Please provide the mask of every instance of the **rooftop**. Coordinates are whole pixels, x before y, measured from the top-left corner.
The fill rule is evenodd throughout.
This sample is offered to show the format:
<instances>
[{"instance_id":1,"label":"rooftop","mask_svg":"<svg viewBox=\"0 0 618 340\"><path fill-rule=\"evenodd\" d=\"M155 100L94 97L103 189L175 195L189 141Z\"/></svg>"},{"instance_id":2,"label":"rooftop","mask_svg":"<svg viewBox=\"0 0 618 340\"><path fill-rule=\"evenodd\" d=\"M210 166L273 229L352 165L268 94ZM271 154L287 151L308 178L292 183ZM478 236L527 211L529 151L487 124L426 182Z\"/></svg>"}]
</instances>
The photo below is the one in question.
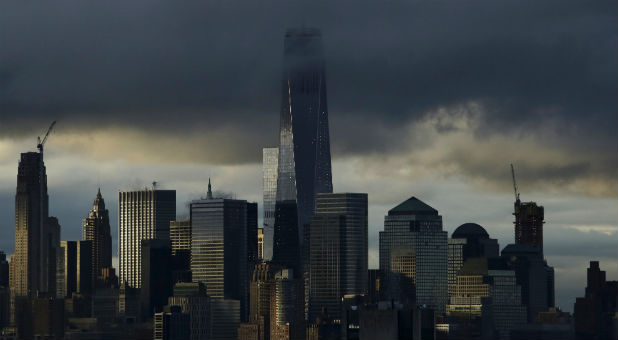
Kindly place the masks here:
<instances>
[{"instance_id":1,"label":"rooftop","mask_svg":"<svg viewBox=\"0 0 618 340\"><path fill-rule=\"evenodd\" d=\"M401 203L389 211L387 215L438 215L438 211L420 200L413 196L407 200Z\"/></svg>"}]
</instances>

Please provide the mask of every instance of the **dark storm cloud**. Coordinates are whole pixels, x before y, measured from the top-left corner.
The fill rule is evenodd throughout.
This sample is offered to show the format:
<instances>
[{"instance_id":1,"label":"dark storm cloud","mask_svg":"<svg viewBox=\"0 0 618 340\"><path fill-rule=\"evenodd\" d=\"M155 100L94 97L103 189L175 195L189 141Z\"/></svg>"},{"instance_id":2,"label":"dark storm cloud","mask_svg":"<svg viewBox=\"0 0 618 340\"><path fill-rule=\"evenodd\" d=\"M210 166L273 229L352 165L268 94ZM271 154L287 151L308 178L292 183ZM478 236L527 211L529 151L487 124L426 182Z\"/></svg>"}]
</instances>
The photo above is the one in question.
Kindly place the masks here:
<instances>
[{"instance_id":1,"label":"dark storm cloud","mask_svg":"<svg viewBox=\"0 0 618 340\"><path fill-rule=\"evenodd\" d=\"M481 140L497 134L512 134L514 139L530 136L558 148L578 151L592 149L604 154L616 152L617 33L615 1L565 1L367 2L338 1L334 2L181 2L132 0L120 2L65 1L46 3L1 2L0 7L0 47L0 135L16 137L26 132L40 132L52 118L63 122L58 128L67 131L123 126L159 134L182 136L185 130L209 133L225 125L230 131L220 142L233 155L221 161L234 163L259 161L260 147L277 143L277 135L283 31L288 27L306 24L322 28L327 61L329 106L334 155L339 156L397 151L405 134L400 128L421 119L437 108L476 102L483 106L481 125L471 132ZM601 167L603 175L618 162L614 158L601 160L610 166L583 164L581 160L552 172L572 172L576 177ZM235 136L251 136L254 143L238 147ZM444 133L452 128L442 124Z\"/></svg>"}]
</instances>

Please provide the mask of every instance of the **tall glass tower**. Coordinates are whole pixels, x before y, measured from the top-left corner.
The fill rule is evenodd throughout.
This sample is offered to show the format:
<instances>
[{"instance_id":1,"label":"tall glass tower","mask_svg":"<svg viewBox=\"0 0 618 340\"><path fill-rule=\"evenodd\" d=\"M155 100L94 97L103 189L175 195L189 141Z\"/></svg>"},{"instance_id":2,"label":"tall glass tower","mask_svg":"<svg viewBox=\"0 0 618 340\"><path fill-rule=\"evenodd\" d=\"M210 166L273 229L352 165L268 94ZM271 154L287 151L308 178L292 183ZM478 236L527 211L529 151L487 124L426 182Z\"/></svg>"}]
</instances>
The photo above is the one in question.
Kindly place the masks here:
<instances>
[{"instance_id":1,"label":"tall glass tower","mask_svg":"<svg viewBox=\"0 0 618 340\"><path fill-rule=\"evenodd\" d=\"M299 250L298 246L303 244L303 227L309 223L315 209L315 193L332 193L332 181L326 89L325 68L320 31L315 28L288 29L285 36L283 65L279 155L275 215L275 230L273 250L273 261L291 265L295 254ZM291 235L297 235L297 240L290 239Z\"/></svg>"}]
</instances>

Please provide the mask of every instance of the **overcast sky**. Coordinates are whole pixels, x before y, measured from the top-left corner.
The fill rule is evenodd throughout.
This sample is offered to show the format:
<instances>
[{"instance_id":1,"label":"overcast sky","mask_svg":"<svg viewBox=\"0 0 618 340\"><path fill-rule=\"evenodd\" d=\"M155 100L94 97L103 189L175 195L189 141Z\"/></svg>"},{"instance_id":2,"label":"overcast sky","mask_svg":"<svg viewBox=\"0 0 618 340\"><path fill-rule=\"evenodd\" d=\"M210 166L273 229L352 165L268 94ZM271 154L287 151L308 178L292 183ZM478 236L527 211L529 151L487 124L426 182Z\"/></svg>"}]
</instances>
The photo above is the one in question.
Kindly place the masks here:
<instances>
[{"instance_id":1,"label":"overcast sky","mask_svg":"<svg viewBox=\"0 0 618 340\"><path fill-rule=\"evenodd\" d=\"M503 247L513 242L513 193L509 164L514 162L522 199L545 205L545 253L550 265L556 266L557 305L571 311L575 296L583 296L587 261L600 260L610 279L618 279L618 70L616 1L420 1L199 1L133 0L111 1L0 2L0 251L13 252L15 183L19 153L36 149L36 136L43 134L53 119L59 121L45 148L51 214L60 217L63 239L80 239L81 219L87 216L99 185L111 213L115 251L117 242L117 190L143 187L155 181L178 192L178 215L187 215L186 203L204 194L209 176L215 189L261 203L261 148L277 145L283 36L287 27L310 26L322 29L325 49L334 191L368 192L370 203L370 267L377 267L377 237L387 210L413 195L439 210L449 233L464 222L479 222Z\"/></svg>"}]
</instances>

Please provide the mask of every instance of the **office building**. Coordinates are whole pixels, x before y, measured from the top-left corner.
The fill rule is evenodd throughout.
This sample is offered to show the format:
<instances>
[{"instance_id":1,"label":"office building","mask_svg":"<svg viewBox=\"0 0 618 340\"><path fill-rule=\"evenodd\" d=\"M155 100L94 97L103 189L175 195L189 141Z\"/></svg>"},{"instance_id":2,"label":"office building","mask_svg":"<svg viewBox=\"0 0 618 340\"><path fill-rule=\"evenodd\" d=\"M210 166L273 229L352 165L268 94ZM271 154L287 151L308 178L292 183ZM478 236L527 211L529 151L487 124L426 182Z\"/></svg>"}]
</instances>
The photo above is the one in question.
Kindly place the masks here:
<instances>
[{"instance_id":1,"label":"office building","mask_svg":"<svg viewBox=\"0 0 618 340\"><path fill-rule=\"evenodd\" d=\"M178 251L186 251L190 253L191 249L191 225L190 220L186 220L182 221L170 221L170 233L171 247L172 255L176 255Z\"/></svg>"},{"instance_id":2,"label":"office building","mask_svg":"<svg viewBox=\"0 0 618 340\"><path fill-rule=\"evenodd\" d=\"M13 296L25 296L34 297L39 292L48 292L47 252L48 246L46 223L48 216L48 202L46 170L43 159L43 153L41 149L41 153L33 152L22 153L18 166L17 185L15 199L15 250L11 258L11 285L10 289Z\"/></svg>"},{"instance_id":3,"label":"office building","mask_svg":"<svg viewBox=\"0 0 618 340\"><path fill-rule=\"evenodd\" d=\"M425 305L439 313L443 313L448 300L448 249L447 232L442 230L442 218L435 209L429 206L414 196L388 211L384 224L384 230L379 233L379 258L380 269L390 282L393 274L401 274L415 285L416 303L420 305Z\"/></svg>"},{"instance_id":4,"label":"office building","mask_svg":"<svg viewBox=\"0 0 618 340\"><path fill-rule=\"evenodd\" d=\"M0 286L7 287L9 286L9 263L7 260L6 254L2 251L0 251Z\"/></svg>"},{"instance_id":5,"label":"office building","mask_svg":"<svg viewBox=\"0 0 618 340\"><path fill-rule=\"evenodd\" d=\"M517 284L515 272L509 269L506 261L498 258L473 257L466 260L464 266L458 271L452 295L446 309L446 314L450 324L454 326L450 335L455 337L466 338L478 337L508 339L511 331L525 324L527 319L527 308L522 303L521 287Z\"/></svg>"},{"instance_id":6,"label":"office building","mask_svg":"<svg viewBox=\"0 0 618 340\"><path fill-rule=\"evenodd\" d=\"M264 227L259 227L258 230L258 240L257 247L258 257L258 261L262 261L265 260L264 255Z\"/></svg>"},{"instance_id":7,"label":"office building","mask_svg":"<svg viewBox=\"0 0 618 340\"><path fill-rule=\"evenodd\" d=\"M133 191L119 191L119 257L120 273L119 278L121 282L127 282L131 287L140 288L142 283L141 252L142 240L153 239L170 240L170 221L176 220L176 190L165 190L145 189Z\"/></svg>"},{"instance_id":8,"label":"office building","mask_svg":"<svg viewBox=\"0 0 618 340\"><path fill-rule=\"evenodd\" d=\"M93 273L94 281L101 276L103 268L112 268L112 244L109 217L109 213L105 206L105 203L99 188L91 210L90 211L88 217L83 220L82 229L82 239L92 241L92 253Z\"/></svg>"},{"instance_id":9,"label":"office building","mask_svg":"<svg viewBox=\"0 0 618 340\"><path fill-rule=\"evenodd\" d=\"M273 253L273 237L275 218L275 208L277 189L277 176L278 166L279 150L276 146L275 148L263 148L263 213L264 235L265 240L264 245L264 259L271 260Z\"/></svg>"},{"instance_id":10,"label":"office building","mask_svg":"<svg viewBox=\"0 0 618 340\"><path fill-rule=\"evenodd\" d=\"M243 322L247 320L249 309L249 259L248 240L252 239L255 244L254 250L257 254L257 205L243 200L212 198L212 193L210 189L207 198L192 201L190 205L190 211L192 230L191 272L194 282L203 282L206 286L208 295L213 299L234 299L240 301L241 318ZM250 237L249 233L256 233Z\"/></svg>"},{"instance_id":11,"label":"office building","mask_svg":"<svg viewBox=\"0 0 618 340\"><path fill-rule=\"evenodd\" d=\"M327 316L338 321L341 317L341 300L344 295L358 295L367 293L368 265L367 253L368 249L368 203L366 194L340 193L333 194L317 194L316 199L316 214L311 222L309 236L310 240L309 263L309 321L312 322L323 313L324 309L328 311Z\"/></svg>"},{"instance_id":12,"label":"office building","mask_svg":"<svg viewBox=\"0 0 618 340\"><path fill-rule=\"evenodd\" d=\"M60 245L60 239L61 227L57 217L50 216L46 220L47 258L46 256L47 265L48 296L54 296L57 289L57 258L62 252Z\"/></svg>"},{"instance_id":13,"label":"office building","mask_svg":"<svg viewBox=\"0 0 618 340\"><path fill-rule=\"evenodd\" d=\"M33 338L40 339L63 339L64 335L64 301L61 299L40 297L32 299L32 324Z\"/></svg>"},{"instance_id":14,"label":"office building","mask_svg":"<svg viewBox=\"0 0 618 340\"><path fill-rule=\"evenodd\" d=\"M61 256L58 257L57 270L57 278L56 297L61 298L70 298L75 293L85 295L91 294L94 290L92 255L92 241L61 241L59 247Z\"/></svg>"},{"instance_id":15,"label":"office building","mask_svg":"<svg viewBox=\"0 0 618 340\"><path fill-rule=\"evenodd\" d=\"M303 284L302 278L295 278L293 269L278 269L274 274L274 281L271 289L270 306L270 340L282 339L296 339L305 338L304 314L303 301L304 303Z\"/></svg>"},{"instance_id":16,"label":"office building","mask_svg":"<svg viewBox=\"0 0 618 340\"><path fill-rule=\"evenodd\" d=\"M448 240L448 273L449 295L456 282L456 276L457 272L468 258L479 258L477 257L492 258L499 257L499 246L497 240L489 238L489 235L483 227L474 223L465 223L456 229Z\"/></svg>"},{"instance_id":17,"label":"office building","mask_svg":"<svg viewBox=\"0 0 618 340\"><path fill-rule=\"evenodd\" d=\"M239 300L231 299L211 299L211 323L212 327L211 334L211 339L224 339L237 340L237 334L240 323L241 305Z\"/></svg>"},{"instance_id":18,"label":"office building","mask_svg":"<svg viewBox=\"0 0 618 340\"><path fill-rule=\"evenodd\" d=\"M143 311L143 319L152 317L153 313L161 312L168 299L172 294L173 282L172 273L173 267L171 251L171 244L169 240L155 239L150 239L146 240L142 240L142 253L141 257L142 261L142 273L141 300Z\"/></svg>"},{"instance_id":19,"label":"office building","mask_svg":"<svg viewBox=\"0 0 618 340\"><path fill-rule=\"evenodd\" d=\"M211 312L210 303L211 299L206 294L206 289L204 283L175 283L173 290L173 295L168 300L168 306L179 306L182 312L190 315L189 336L187 339L195 340L202 339L209 339L211 331Z\"/></svg>"},{"instance_id":20,"label":"office building","mask_svg":"<svg viewBox=\"0 0 618 340\"><path fill-rule=\"evenodd\" d=\"M309 224L315 208L315 194L320 193L332 193L332 182L325 70L320 30L308 28L288 29L285 35L284 45L280 129L279 153L275 215L273 260L278 263L287 262L286 255L297 245L303 245L304 226ZM277 247L283 247L284 251L277 251ZM282 203L286 207L276 208ZM276 235L282 232L286 237ZM296 235L296 240L292 239L292 234ZM291 220L296 214L296 221ZM296 204L296 209L290 206Z\"/></svg>"},{"instance_id":21,"label":"office building","mask_svg":"<svg viewBox=\"0 0 618 340\"><path fill-rule=\"evenodd\" d=\"M554 273L553 268L549 267L543 258L539 248L528 244L509 244L501 252L502 258L508 262L510 267L514 270L517 278L517 283L521 285L522 293L522 303L527 306L528 321L533 322L540 312L546 312L550 307L554 307Z\"/></svg>"},{"instance_id":22,"label":"office building","mask_svg":"<svg viewBox=\"0 0 618 340\"><path fill-rule=\"evenodd\" d=\"M601 270L598 261L590 261L590 266L587 270L587 283L584 297L577 298L574 306L575 326L575 335L577 339L612 339L616 337L616 313L618 313L618 281L606 281L606 272Z\"/></svg>"},{"instance_id":23,"label":"office building","mask_svg":"<svg viewBox=\"0 0 618 340\"><path fill-rule=\"evenodd\" d=\"M518 196L514 206L514 213L515 219L514 223L515 227L515 243L529 245L539 248L541 256L543 258L543 234L544 214L544 206L539 206L534 202L521 202Z\"/></svg>"},{"instance_id":24,"label":"office building","mask_svg":"<svg viewBox=\"0 0 618 340\"><path fill-rule=\"evenodd\" d=\"M264 262L259 264L255 265L250 285L250 305L249 322L245 326L241 325L243 336L249 336L255 331L257 335L256 339L269 339L270 335L270 319L271 293L274 284L273 269L269 263Z\"/></svg>"},{"instance_id":25,"label":"office building","mask_svg":"<svg viewBox=\"0 0 618 340\"><path fill-rule=\"evenodd\" d=\"M189 314L183 313L180 307L176 306L166 307L164 311L154 314L154 340L185 340L190 339L190 333L189 328L190 322L190 318Z\"/></svg>"}]
</instances>

